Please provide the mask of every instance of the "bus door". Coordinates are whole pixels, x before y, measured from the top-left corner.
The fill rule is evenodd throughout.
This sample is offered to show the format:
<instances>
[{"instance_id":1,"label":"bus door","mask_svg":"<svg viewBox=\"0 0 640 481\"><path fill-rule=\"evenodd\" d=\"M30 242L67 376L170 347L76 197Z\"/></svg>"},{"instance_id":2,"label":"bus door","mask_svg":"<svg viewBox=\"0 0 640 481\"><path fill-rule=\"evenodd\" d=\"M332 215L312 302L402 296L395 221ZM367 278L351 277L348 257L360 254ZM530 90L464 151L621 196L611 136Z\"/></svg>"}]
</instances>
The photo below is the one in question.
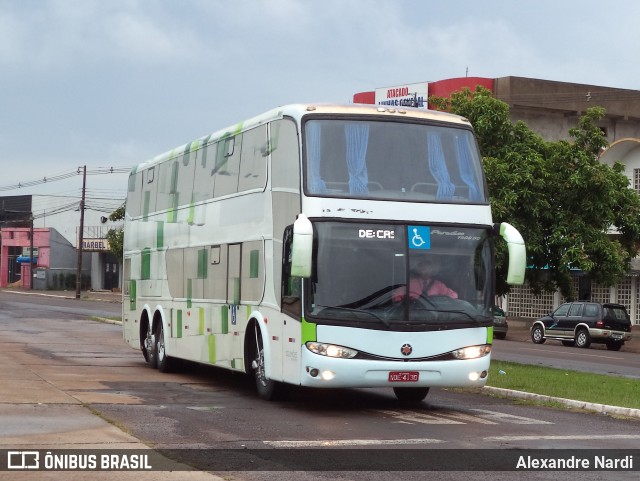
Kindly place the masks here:
<instances>
[{"instance_id":1,"label":"bus door","mask_svg":"<svg viewBox=\"0 0 640 481\"><path fill-rule=\"evenodd\" d=\"M291 276L291 248L293 236L293 231L290 226L285 232L283 243L283 258L281 312L283 328L282 333L282 363L283 379L295 383L300 383L302 337L301 321L302 317L302 278Z\"/></svg>"}]
</instances>

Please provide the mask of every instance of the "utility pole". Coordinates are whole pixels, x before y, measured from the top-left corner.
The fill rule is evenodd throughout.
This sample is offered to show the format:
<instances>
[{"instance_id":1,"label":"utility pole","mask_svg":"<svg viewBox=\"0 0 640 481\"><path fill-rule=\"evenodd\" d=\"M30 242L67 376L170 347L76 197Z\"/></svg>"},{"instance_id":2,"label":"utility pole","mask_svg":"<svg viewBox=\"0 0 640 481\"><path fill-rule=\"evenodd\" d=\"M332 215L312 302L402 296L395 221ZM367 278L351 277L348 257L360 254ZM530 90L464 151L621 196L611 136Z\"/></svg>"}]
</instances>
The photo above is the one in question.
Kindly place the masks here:
<instances>
[{"instance_id":1,"label":"utility pole","mask_svg":"<svg viewBox=\"0 0 640 481\"><path fill-rule=\"evenodd\" d=\"M34 275L33 270L36 265L34 261L34 221L33 214L30 214L30 243L29 264L30 266L29 271L30 279L29 286L29 290L33 290L33 283Z\"/></svg>"},{"instance_id":2,"label":"utility pole","mask_svg":"<svg viewBox=\"0 0 640 481\"><path fill-rule=\"evenodd\" d=\"M83 178L82 195L80 205L80 225L79 229L77 250L78 254L76 280L76 299L80 299L81 295L82 275L83 240L84 220L86 185L86 164L83 168Z\"/></svg>"}]
</instances>

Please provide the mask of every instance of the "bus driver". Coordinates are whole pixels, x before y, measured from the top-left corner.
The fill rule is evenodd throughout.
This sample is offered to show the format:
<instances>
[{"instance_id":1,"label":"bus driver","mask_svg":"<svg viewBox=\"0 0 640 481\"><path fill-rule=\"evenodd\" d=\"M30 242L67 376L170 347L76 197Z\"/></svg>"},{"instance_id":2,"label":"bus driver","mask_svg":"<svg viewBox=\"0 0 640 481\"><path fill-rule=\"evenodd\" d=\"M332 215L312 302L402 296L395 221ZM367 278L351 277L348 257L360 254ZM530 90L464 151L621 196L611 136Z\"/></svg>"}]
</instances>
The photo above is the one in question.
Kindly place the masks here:
<instances>
[{"instance_id":1,"label":"bus driver","mask_svg":"<svg viewBox=\"0 0 640 481\"><path fill-rule=\"evenodd\" d=\"M409 295L409 299L417 299L420 295L427 296L445 296L454 299L458 299L458 294L444 283L434 277L434 268L431 261L426 260L419 263L416 269L410 270ZM392 300L399 303L406 294L406 287L399 287L392 295Z\"/></svg>"}]
</instances>

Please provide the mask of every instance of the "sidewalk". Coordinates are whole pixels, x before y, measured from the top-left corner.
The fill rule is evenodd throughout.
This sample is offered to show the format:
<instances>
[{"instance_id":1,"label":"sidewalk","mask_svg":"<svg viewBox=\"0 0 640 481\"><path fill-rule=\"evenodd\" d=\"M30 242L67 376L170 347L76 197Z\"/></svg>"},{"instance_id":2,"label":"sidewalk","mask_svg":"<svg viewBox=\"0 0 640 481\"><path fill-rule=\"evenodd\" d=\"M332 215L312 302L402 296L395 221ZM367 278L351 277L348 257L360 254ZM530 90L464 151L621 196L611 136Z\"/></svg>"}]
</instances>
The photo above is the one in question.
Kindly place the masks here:
<instances>
[{"instance_id":1,"label":"sidewalk","mask_svg":"<svg viewBox=\"0 0 640 481\"><path fill-rule=\"evenodd\" d=\"M30 290L18 288L5 288L1 290L4 292L26 295L36 295L46 297L53 297L71 299L76 299L76 291L68 290ZM107 290L83 290L80 294L80 300L93 300L107 302L122 303L122 292L115 292Z\"/></svg>"},{"instance_id":2,"label":"sidewalk","mask_svg":"<svg viewBox=\"0 0 640 481\"><path fill-rule=\"evenodd\" d=\"M47 359L38 355L38 345L54 346L62 352L73 352L78 337L87 347L95 340L93 332L66 332L60 322L50 321L55 326L46 337L36 336L27 341L11 327L9 319L0 334L0 450L6 458L0 459L0 479L39 481L46 480L82 481L86 479L104 480L159 481L220 481L224 478L206 472L191 471L189 467L165 458L125 430L96 414L91 405L97 403L137 404L137 400L126 393L104 393L102 383L109 379L127 380L129 375L127 356L113 355L108 344L91 348L91 355L84 356L79 369L67 369L71 364L64 357ZM100 468L104 456L136 456L148 456L151 465L158 470L110 471L78 470L55 471L46 469L45 452L57 457L58 461L80 456L96 456ZM81 299L120 303L122 294L108 292L83 292ZM75 299L75 292L33 291L20 291L13 289L1 292L69 298ZM43 469L27 471L14 466L35 465ZM21 460L22 452L31 457L27 461ZM9 470L9 459L14 468ZM40 454L36 462L35 457L36 452Z\"/></svg>"}]
</instances>

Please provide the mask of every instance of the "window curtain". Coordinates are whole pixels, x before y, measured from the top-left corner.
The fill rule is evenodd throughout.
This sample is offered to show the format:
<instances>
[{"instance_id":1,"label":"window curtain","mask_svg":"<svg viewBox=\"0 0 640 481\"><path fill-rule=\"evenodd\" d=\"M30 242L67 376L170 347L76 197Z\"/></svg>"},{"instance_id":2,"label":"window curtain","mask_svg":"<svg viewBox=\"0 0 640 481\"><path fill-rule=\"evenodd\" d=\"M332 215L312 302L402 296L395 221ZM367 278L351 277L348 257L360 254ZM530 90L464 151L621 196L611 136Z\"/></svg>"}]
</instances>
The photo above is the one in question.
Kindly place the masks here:
<instances>
[{"instance_id":1,"label":"window curtain","mask_svg":"<svg viewBox=\"0 0 640 481\"><path fill-rule=\"evenodd\" d=\"M368 194L368 176L367 172L366 159L369 131L369 125L361 123L348 122L345 126L346 150L346 154L349 177L349 190L351 194Z\"/></svg>"},{"instance_id":2,"label":"window curtain","mask_svg":"<svg viewBox=\"0 0 640 481\"><path fill-rule=\"evenodd\" d=\"M455 189L455 185L451 182L444 155L440 134L436 132L427 132L429 167L431 173L438 183L438 187L436 197L438 199L452 199Z\"/></svg>"},{"instance_id":3,"label":"window curtain","mask_svg":"<svg viewBox=\"0 0 640 481\"><path fill-rule=\"evenodd\" d=\"M305 130L306 131L307 153L307 168L308 182L307 187L310 194L321 194L326 193L326 185L320 174L321 156L321 126L319 122L307 122Z\"/></svg>"},{"instance_id":4,"label":"window curtain","mask_svg":"<svg viewBox=\"0 0 640 481\"><path fill-rule=\"evenodd\" d=\"M469 189L469 200L474 201L478 201L482 200L482 196L479 190L473 164L473 158L469 150L468 139L464 136L456 136L456 150L458 166L461 178L468 187Z\"/></svg>"}]
</instances>

